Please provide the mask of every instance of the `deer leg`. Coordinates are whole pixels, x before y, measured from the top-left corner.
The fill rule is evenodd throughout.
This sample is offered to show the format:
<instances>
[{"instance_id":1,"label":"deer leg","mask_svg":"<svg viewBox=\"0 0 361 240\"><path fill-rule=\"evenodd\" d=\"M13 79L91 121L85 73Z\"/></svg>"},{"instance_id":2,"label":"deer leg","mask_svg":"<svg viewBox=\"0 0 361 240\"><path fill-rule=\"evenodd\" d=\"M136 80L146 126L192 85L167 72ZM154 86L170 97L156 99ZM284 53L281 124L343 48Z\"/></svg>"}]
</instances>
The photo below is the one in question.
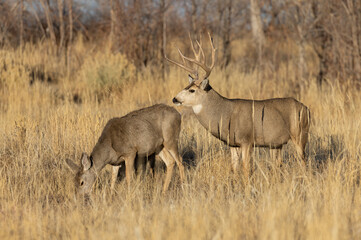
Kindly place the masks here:
<instances>
[{"instance_id":1,"label":"deer leg","mask_svg":"<svg viewBox=\"0 0 361 240\"><path fill-rule=\"evenodd\" d=\"M140 177L140 178L144 177L146 173L147 161L148 156L140 156L138 155L135 159L135 169L136 175Z\"/></svg>"},{"instance_id":2,"label":"deer leg","mask_svg":"<svg viewBox=\"0 0 361 240\"><path fill-rule=\"evenodd\" d=\"M155 154L154 154L150 156L149 159L149 165L151 177L154 178L155 175L153 174L155 174L154 171L156 158L155 160Z\"/></svg>"},{"instance_id":3,"label":"deer leg","mask_svg":"<svg viewBox=\"0 0 361 240\"><path fill-rule=\"evenodd\" d=\"M308 131L306 132L302 132L301 138L300 141L300 146L302 150L302 152L301 156L305 164L306 164L305 152L306 145L308 141Z\"/></svg>"},{"instance_id":4,"label":"deer leg","mask_svg":"<svg viewBox=\"0 0 361 240\"><path fill-rule=\"evenodd\" d=\"M124 157L125 161L126 169L126 177L128 184L129 187L130 185L131 181L134 177L134 165L136 153L132 153L127 156Z\"/></svg>"},{"instance_id":5,"label":"deer leg","mask_svg":"<svg viewBox=\"0 0 361 240\"><path fill-rule=\"evenodd\" d=\"M297 152L297 156L301 161L303 166L306 167L307 167L307 163L305 157L305 145L301 144L303 143L297 143L299 144L295 144L296 152Z\"/></svg>"},{"instance_id":6,"label":"deer leg","mask_svg":"<svg viewBox=\"0 0 361 240\"><path fill-rule=\"evenodd\" d=\"M301 144L297 144L296 147L296 151L298 155L298 157L304 161L304 150L302 145Z\"/></svg>"},{"instance_id":7,"label":"deer leg","mask_svg":"<svg viewBox=\"0 0 361 240\"><path fill-rule=\"evenodd\" d=\"M305 153L304 155L305 145L305 141L303 144L301 137L299 139L293 138L291 138L294 144L296 150L297 156L297 158L301 160L304 166L306 166L306 162L304 157Z\"/></svg>"},{"instance_id":8,"label":"deer leg","mask_svg":"<svg viewBox=\"0 0 361 240\"><path fill-rule=\"evenodd\" d=\"M173 169L175 163L174 163L175 161L171 155L168 151L167 149L163 148L163 150L158 154L162 160L163 160L167 167L166 174L166 176L163 188L163 194L167 191L168 187L169 186L172 175Z\"/></svg>"},{"instance_id":9,"label":"deer leg","mask_svg":"<svg viewBox=\"0 0 361 240\"><path fill-rule=\"evenodd\" d=\"M114 191L115 182L116 182L118 176L119 168L122 166L120 165L118 166L113 166L112 169L111 185L111 191Z\"/></svg>"},{"instance_id":10,"label":"deer leg","mask_svg":"<svg viewBox=\"0 0 361 240\"><path fill-rule=\"evenodd\" d=\"M144 176L146 175L146 171L148 159L148 157L144 157L142 161L141 162L142 166L141 167L142 170L141 175Z\"/></svg>"},{"instance_id":11,"label":"deer leg","mask_svg":"<svg viewBox=\"0 0 361 240\"><path fill-rule=\"evenodd\" d=\"M282 157L281 150L283 149L270 149L270 152L272 160L275 161L276 165L276 167L281 167L282 165Z\"/></svg>"},{"instance_id":12,"label":"deer leg","mask_svg":"<svg viewBox=\"0 0 361 240\"><path fill-rule=\"evenodd\" d=\"M301 131L299 135L296 137L291 136L291 140L292 140L294 144L296 149L297 155L302 161L304 165L305 166L306 166L305 151L306 144L308 140L308 130L306 131Z\"/></svg>"},{"instance_id":13,"label":"deer leg","mask_svg":"<svg viewBox=\"0 0 361 240\"><path fill-rule=\"evenodd\" d=\"M239 148L231 147L231 157L232 165L232 169L234 173L238 173L239 169L240 154L240 150Z\"/></svg>"},{"instance_id":14,"label":"deer leg","mask_svg":"<svg viewBox=\"0 0 361 240\"><path fill-rule=\"evenodd\" d=\"M247 145L243 145L241 146L242 154L242 165L243 175L246 182L248 182L249 178L250 167L251 163L250 153L252 146L248 144Z\"/></svg>"},{"instance_id":15,"label":"deer leg","mask_svg":"<svg viewBox=\"0 0 361 240\"><path fill-rule=\"evenodd\" d=\"M169 152L175 161L179 169L180 174L180 178L183 183L185 179L184 168L180 155L178 153L178 149L174 150L170 149L172 150L169 150Z\"/></svg>"}]
</instances>

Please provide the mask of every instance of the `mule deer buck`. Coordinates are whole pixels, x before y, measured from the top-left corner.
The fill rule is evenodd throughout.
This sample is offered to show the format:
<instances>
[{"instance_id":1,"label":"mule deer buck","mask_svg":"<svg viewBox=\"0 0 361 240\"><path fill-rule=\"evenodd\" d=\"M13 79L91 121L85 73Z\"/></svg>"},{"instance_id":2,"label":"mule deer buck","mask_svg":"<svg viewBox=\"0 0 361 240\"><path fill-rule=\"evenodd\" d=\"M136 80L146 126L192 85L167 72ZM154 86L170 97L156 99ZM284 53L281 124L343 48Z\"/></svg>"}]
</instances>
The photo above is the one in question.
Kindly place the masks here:
<instances>
[{"instance_id":1,"label":"mule deer buck","mask_svg":"<svg viewBox=\"0 0 361 240\"><path fill-rule=\"evenodd\" d=\"M108 121L101 135L89 158L86 153L82 154L80 167L72 161L68 159L65 161L76 174L75 179L75 185L78 193L88 196L96 179L99 172L108 164L115 166L119 166L124 160L126 167L126 178L129 185L133 176L134 170L134 163L136 156L141 157L157 154L165 163L167 167L165 181L163 187L163 194L167 190L170 182L175 161L177 163L180 173L180 177L183 182L184 176L184 168L178 152L178 141L181 123L181 115L173 108L163 104L159 104L150 107L131 112L120 118L114 118ZM114 166L111 185L113 189L119 167Z\"/></svg>"},{"instance_id":2,"label":"mule deer buck","mask_svg":"<svg viewBox=\"0 0 361 240\"><path fill-rule=\"evenodd\" d=\"M200 41L196 42L198 46L198 51L196 51L191 38L191 47L195 57L191 58L184 56L178 48L183 63L178 62L165 57L170 62L189 72L189 80L190 84L186 87L173 98L173 103L179 105L190 106L199 122L214 136L231 146L232 166L233 171L238 171L240 158L242 155L242 161L244 176L248 180L250 163L250 153L253 147L270 147L272 155L276 158L278 163L281 164L281 147L291 139L295 145L298 154L304 161L305 148L308 138L308 134L310 123L310 112L308 108L300 102L292 98L279 98L260 100L236 99L229 99L220 95L210 86L208 78L215 64L215 56L216 50L213 44L213 40L208 33L212 51L211 56L212 56L211 65L207 66L204 52ZM194 64L198 67L193 68L186 64L186 61ZM199 67L204 70L205 74L200 76L199 71Z\"/></svg>"}]
</instances>

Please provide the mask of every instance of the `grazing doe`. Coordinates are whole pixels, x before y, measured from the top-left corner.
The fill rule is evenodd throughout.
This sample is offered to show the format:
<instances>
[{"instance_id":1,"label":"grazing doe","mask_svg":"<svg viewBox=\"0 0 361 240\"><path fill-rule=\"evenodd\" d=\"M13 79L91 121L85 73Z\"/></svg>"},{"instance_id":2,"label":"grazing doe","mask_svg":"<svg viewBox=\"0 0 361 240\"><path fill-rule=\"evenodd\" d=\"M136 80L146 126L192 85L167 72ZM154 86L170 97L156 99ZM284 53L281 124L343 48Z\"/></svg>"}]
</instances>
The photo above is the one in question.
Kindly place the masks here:
<instances>
[{"instance_id":1,"label":"grazing doe","mask_svg":"<svg viewBox=\"0 0 361 240\"><path fill-rule=\"evenodd\" d=\"M213 44L213 40L209 34L209 38L212 50L212 61L210 66L207 66L204 52L202 48L201 43L197 41L198 49L198 53L195 49L191 38L191 45L195 58L185 57L178 48L183 64L170 59L165 56L168 61L184 69L190 73L189 78L190 84L173 98L173 103L177 105L182 105L192 107L194 113L199 122L214 136L231 146L232 164L233 171L238 171L240 156L242 156L242 162L244 175L248 180L250 163L250 152L254 146L261 147L269 147L280 165L282 146L291 139L295 145L298 156L304 160L305 146L308 140L308 135L310 124L310 112L308 108L300 102L292 98L279 98L260 100L238 99L229 99L220 95L210 86L208 78L215 64L215 54L216 50ZM186 60L194 64L198 67L194 69L186 65ZM205 72L204 76L199 76L198 68L201 67Z\"/></svg>"},{"instance_id":2,"label":"grazing doe","mask_svg":"<svg viewBox=\"0 0 361 240\"><path fill-rule=\"evenodd\" d=\"M159 155L161 159L165 162L167 168L166 172L166 176L163 188L163 194L167 190L171 179L174 163L177 163L180 173L180 177L183 182L184 178L184 168L178 152L178 141L181 124L181 115L173 108L163 104L159 104L132 112L120 118L114 118L108 121L101 135L90 156L85 153L82 154L80 167L72 161L68 159L65 161L76 174L75 181L77 192L84 195L89 195L99 172L108 164L115 166L119 166L124 160L126 167L126 178L129 185L134 173L134 162L136 157L146 157L154 154ZM114 183L118 172L118 168L113 168L112 182L111 186L114 187Z\"/></svg>"}]
</instances>

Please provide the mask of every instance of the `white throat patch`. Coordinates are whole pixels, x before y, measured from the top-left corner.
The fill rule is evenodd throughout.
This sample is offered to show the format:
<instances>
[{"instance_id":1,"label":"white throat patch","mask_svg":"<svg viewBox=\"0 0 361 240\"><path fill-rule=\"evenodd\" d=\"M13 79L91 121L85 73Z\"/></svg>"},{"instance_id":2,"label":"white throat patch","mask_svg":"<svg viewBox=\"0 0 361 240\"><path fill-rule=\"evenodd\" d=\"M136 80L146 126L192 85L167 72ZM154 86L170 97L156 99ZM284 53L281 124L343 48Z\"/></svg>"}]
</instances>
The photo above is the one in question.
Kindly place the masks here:
<instances>
[{"instance_id":1,"label":"white throat patch","mask_svg":"<svg viewBox=\"0 0 361 240\"><path fill-rule=\"evenodd\" d=\"M193 110L195 114L199 114L201 111L203 107L202 104L197 104L199 105L192 106Z\"/></svg>"}]
</instances>

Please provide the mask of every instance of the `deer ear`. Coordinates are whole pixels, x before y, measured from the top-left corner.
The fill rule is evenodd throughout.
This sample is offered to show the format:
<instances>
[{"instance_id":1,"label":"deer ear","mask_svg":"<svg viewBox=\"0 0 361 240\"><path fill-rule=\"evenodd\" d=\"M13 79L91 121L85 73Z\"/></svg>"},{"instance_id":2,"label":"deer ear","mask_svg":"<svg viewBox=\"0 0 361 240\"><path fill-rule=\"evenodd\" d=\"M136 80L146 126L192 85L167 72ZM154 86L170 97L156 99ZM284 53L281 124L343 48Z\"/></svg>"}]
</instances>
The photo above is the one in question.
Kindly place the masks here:
<instances>
[{"instance_id":1,"label":"deer ear","mask_svg":"<svg viewBox=\"0 0 361 240\"><path fill-rule=\"evenodd\" d=\"M85 171L89 169L90 169L90 168L92 164L86 153L82 153L81 161L81 165L84 172Z\"/></svg>"},{"instance_id":2,"label":"deer ear","mask_svg":"<svg viewBox=\"0 0 361 240\"><path fill-rule=\"evenodd\" d=\"M201 83L200 86L202 90L205 90L209 84L209 80L208 79L204 79Z\"/></svg>"},{"instance_id":3,"label":"deer ear","mask_svg":"<svg viewBox=\"0 0 361 240\"><path fill-rule=\"evenodd\" d=\"M70 169L75 173L79 170L79 166L72 161L73 160L67 159L66 158L66 162Z\"/></svg>"},{"instance_id":4,"label":"deer ear","mask_svg":"<svg viewBox=\"0 0 361 240\"><path fill-rule=\"evenodd\" d=\"M194 79L190 74L188 75L189 79L189 83L191 83L195 80Z\"/></svg>"}]
</instances>

